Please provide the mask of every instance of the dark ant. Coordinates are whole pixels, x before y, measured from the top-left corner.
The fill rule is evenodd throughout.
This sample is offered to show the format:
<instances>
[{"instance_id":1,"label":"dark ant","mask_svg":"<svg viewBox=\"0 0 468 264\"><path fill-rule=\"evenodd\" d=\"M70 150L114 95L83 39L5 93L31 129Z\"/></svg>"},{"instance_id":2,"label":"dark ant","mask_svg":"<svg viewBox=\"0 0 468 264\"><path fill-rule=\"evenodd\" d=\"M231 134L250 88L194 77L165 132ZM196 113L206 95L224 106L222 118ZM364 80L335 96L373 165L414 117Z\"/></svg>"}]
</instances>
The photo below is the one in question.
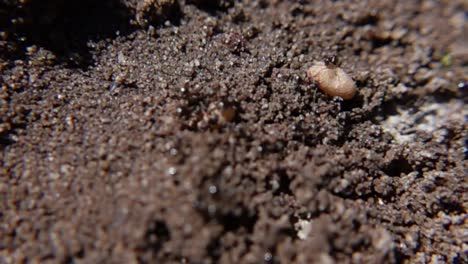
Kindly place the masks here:
<instances>
[{"instance_id":1,"label":"dark ant","mask_svg":"<svg viewBox=\"0 0 468 264\"><path fill-rule=\"evenodd\" d=\"M331 56L326 56L324 59L324 63L326 67L332 69L338 67L340 63L337 56L333 55Z\"/></svg>"}]
</instances>

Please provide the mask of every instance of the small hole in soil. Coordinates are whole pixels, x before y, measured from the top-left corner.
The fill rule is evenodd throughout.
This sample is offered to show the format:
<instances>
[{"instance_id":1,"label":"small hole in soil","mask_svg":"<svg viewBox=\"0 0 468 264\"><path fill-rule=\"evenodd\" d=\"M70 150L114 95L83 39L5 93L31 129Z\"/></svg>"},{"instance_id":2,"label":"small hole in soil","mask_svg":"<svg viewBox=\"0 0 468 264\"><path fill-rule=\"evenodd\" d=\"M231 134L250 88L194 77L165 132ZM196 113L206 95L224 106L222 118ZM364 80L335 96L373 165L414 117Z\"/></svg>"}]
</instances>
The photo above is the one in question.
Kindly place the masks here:
<instances>
[{"instance_id":1,"label":"small hole in soil","mask_svg":"<svg viewBox=\"0 0 468 264\"><path fill-rule=\"evenodd\" d=\"M147 231L145 237L146 247L154 252L159 252L163 245L166 241L170 240L170 232L165 222L160 220L155 220L150 226Z\"/></svg>"},{"instance_id":2,"label":"small hole in soil","mask_svg":"<svg viewBox=\"0 0 468 264\"><path fill-rule=\"evenodd\" d=\"M256 215L250 216L247 211L244 210L240 215L236 215L233 213L229 213L222 215L220 215L216 218L218 218L218 222L224 226L224 230L227 231L233 231L237 230L242 227L246 228L247 232L252 232L254 226L257 220L257 219Z\"/></svg>"},{"instance_id":3,"label":"small hole in soil","mask_svg":"<svg viewBox=\"0 0 468 264\"><path fill-rule=\"evenodd\" d=\"M223 211L219 210L215 212L210 212L210 206L202 202L199 201L194 203L194 207L198 209L201 215L206 221L210 221L215 220L224 227L225 232L231 231L235 231L241 228L245 228L247 232L251 233L256 222L258 218L256 214L250 213L248 209L241 205L238 205L237 208L241 207L241 210L235 212L227 209ZM223 208L223 206L219 206L219 208Z\"/></svg>"},{"instance_id":4,"label":"small hole in soil","mask_svg":"<svg viewBox=\"0 0 468 264\"><path fill-rule=\"evenodd\" d=\"M220 238L218 237L214 238L208 243L208 244L206 248L207 255L216 263L217 263L220 257L221 253L220 250L221 252Z\"/></svg>"},{"instance_id":5,"label":"small hole in soil","mask_svg":"<svg viewBox=\"0 0 468 264\"><path fill-rule=\"evenodd\" d=\"M446 198L442 198L440 202L442 209L445 213L464 214L465 212L465 210L463 206L459 203Z\"/></svg>"},{"instance_id":6,"label":"small hole in soil","mask_svg":"<svg viewBox=\"0 0 468 264\"><path fill-rule=\"evenodd\" d=\"M399 247L394 247L394 254L396 263L405 263L409 258L409 256L408 256L401 251L401 250L397 248Z\"/></svg>"},{"instance_id":7,"label":"small hole in soil","mask_svg":"<svg viewBox=\"0 0 468 264\"><path fill-rule=\"evenodd\" d=\"M262 9L264 9L268 8L270 3L266 0L260 0L258 4L260 5L258 6Z\"/></svg>"},{"instance_id":8,"label":"small hole in soil","mask_svg":"<svg viewBox=\"0 0 468 264\"><path fill-rule=\"evenodd\" d=\"M304 14L303 10L299 7L295 7L292 11L291 9L291 14L293 17L297 17Z\"/></svg>"},{"instance_id":9,"label":"small hole in soil","mask_svg":"<svg viewBox=\"0 0 468 264\"><path fill-rule=\"evenodd\" d=\"M377 15L373 14L368 14L357 20L355 24L358 26L372 25L376 25L378 23L379 19L379 18Z\"/></svg>"},{"instance_id":10,"label":"small hole in soil","mask_svg":"<svg viewBox=\"0 0 468 264\"><path fill-rule=\"evenodd\" d=\"M253 228L258 218L256 214L252 215L246 210L242 210L241 214L235 214L234 212L220 213L214 216L218 223L224 227L224 233L229 232L235 232L241 228L245 228L248 233L253 233ZM220 242L220 237L214 237L208 244L206 248L207 254L213 261L217 262L219 258L221 253ZM204 218L209 219L209 214L206 210L202 210L201 212Z\"/></svg>"},{"instance_id":11,"label":"small hole in soil","mask_svg":"<svg viewBox=\"0 0 468 264\"><path fill-rule=\"evenodd\" d=\"M387 45L391 44L392 40L391 38L374 38L371 40L371 44L373 49L377 49Z\"/></svg>"},{"instance_id":12,"label":"small hole in soil","mask_svg":"<svg viewBox=\"0 0 468 264\"><path fill-rule=\"evenodd\" d=\"M341 107L342 111L350 111L354 108L362 108L364 101L363 97L358 94L351 100L346 100L342 102Z\"/></svg>"},{"instance_id":13,"label":"small hole in soil","mask_svg":"<svg viewBox=\"0 0 468 264\"><path fill-rule=\"evenodd\" d=\"M274 191L273 195L278 195L282 193L292 195L292 191L290 190L290 186L291 180L286 173L287 172L282 171L278 171L279 179L279 183L278 181L279 187Z\"/></svg>"},{"instance_id":14,"label":"small hole in soil","mask_svg":"<svg viewBox=\"0 0 468 264\"><path fill-rule=\"evenodd\" d=\"M406 159L400 158L401 159L396 159L391 162L384 170L384 171L387 175L392 176L394 177L399 176L402 174L407 174L413 171L412 167Z\"/></svg>"},{"instance_id":15,"label":"small hole in soil","mask_svg":"<svg viewBox=\"0 0 468 264\"><path fill-rule=\"evenodd\" d=\"M9 137L9 133L8 132L2 135L0 133L0 150L2 150L7 146L12 144L15 142Z\"/></svg>"}]
</instances>

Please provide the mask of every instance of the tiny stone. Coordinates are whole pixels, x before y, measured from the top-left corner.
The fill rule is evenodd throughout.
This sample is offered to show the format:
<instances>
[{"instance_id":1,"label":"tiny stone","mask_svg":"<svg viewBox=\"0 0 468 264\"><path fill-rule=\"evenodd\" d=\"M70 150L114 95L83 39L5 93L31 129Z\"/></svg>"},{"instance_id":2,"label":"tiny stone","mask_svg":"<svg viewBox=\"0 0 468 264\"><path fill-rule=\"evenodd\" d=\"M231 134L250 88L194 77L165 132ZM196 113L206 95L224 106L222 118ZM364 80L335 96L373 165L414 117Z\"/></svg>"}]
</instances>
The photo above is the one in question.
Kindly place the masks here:
<instances>
[{"instance_id":1,"label":"tiny stone","mask_svg":"<svg viewBox=\"0 0 468 264\"><path fill-rule=\"evenodd\" d=\"M168 170L168 174L172 176L176 174L177 172L176 168L174 167L170 167Z\"/></svg>"},{"instance_id":2,"label":"tiny stone","mask_svg":"<svg viewBox=\"0 0 468 264\"><path fill-rule=\"evenodd\" d=\"M268 262L272 261L273 256L272 255L270 252L268 252L264 254L264 261Z\"/></svg>"},{"instance_id":3,"label":"tiny stone","mask_svg":"<svg viewBox=\"0 0 468 264\"><path fill-rule=\"evenodd\" d=\"M170 155L174 156L178 154L178 150L174 148L171 148L170 151Z\"/></svg>"},{"instance_id":4,"label":"tiny stone","mask_svg":"<svg viewBox=\"0 0 468 264\"><path fill-rule=\"evenodd\" d=\"M300 219L295 225L295 227L297 231L297 236L302 240L306 240L310 233L312 229L312 225L310 221Z\"/></svg>"},{"instance_id":5,"label":"tiny stone","mask_svg":"<svg viewBox=\"0 0 468 264\"><path fill-rule=\"evenodd\" d=\"M217 187L213 185L212 184L209 188L209 190L210 194L214 194L217 193Z\"/></svg>"}]
</instances>

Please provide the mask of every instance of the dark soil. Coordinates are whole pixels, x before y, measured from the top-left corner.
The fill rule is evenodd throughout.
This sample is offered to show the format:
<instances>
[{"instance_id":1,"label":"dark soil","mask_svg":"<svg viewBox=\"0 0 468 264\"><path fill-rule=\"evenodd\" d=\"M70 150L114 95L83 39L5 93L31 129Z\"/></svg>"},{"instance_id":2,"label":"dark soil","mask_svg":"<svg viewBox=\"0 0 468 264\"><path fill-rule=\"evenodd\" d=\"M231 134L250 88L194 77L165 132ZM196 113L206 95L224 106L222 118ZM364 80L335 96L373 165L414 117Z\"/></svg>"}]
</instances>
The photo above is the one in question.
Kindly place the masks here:
<instances>
[{"instance_id":1,"label":"dark soil","mask_svg":"<svg viewBox=\"0 0 468 264\"><path fill-rule=\"evenodd\" d=\"M467 136L468 39L467 2L462 0L429 1L403 0L348 1L114 0L93 1L37 0L0 0L0 263L395 263L468 263ZM328 56L337 56L341 67L353 77L360 91L350 102L327 96L305 77L307 68Z\"/></svg>"}]
</instances>

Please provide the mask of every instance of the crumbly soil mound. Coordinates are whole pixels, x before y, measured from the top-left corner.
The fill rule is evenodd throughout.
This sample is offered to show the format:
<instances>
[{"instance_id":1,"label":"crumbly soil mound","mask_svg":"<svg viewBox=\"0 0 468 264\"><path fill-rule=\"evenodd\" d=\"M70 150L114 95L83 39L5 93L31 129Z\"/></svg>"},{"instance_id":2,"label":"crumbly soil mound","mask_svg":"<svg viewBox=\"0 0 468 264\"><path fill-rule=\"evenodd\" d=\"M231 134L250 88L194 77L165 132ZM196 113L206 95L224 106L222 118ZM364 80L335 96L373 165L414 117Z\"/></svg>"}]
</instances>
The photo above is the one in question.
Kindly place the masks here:
<instances>
[{"instance_id":1,"label":"crumbly soil mound","mask_svg":"<svg viewBox=\"0 0 468 264\"><path fill-rule=\"evenodd\" d=\"M105 0L101 1L27 0L1 0L0 11L0 263L467 263L467 139L466 110L468 66L466 0L426 1L353 1ZM355 80L359 91L353 99L345 101L325 95L306 75L308 67L330 55L338 57L341 68Z\"/></svg>"}]
</instances>

